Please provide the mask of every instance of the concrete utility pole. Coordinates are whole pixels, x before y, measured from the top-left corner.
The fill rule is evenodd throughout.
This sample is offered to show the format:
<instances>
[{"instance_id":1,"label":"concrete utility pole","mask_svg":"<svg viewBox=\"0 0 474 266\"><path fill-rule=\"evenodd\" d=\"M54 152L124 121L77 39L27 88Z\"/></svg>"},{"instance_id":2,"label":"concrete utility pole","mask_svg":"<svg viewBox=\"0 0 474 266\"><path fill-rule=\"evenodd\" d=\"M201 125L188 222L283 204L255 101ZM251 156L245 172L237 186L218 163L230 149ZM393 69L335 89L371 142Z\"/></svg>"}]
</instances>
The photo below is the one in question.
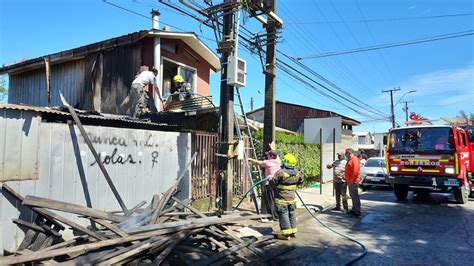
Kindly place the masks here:
<instances>
[{"instance_id":1,"label":"concrete utility pole","mask_svg":"<svg viewBox=\"0 0 474 266\"><path fill-rule=\"evenodd\" d=\"M227 64L229 55L233 52L235 46L234 46L232 41L234 38L234 25L233 12L226 12L223 18L223 32L224 40L221 41L220 46L222 53L221 62L222 68L221 73L220 96L220 116L219 139L219 152L217 185L218 187L218 195L222 195L222 210L227 211L232 211L233 189L233 160L231 157L231 153L233 149L234 133L234 87L227 84Z\"/></svg>"},{"instance_id":2,"label":"concrete utility pole","mask_svg":"<svg viewBox=\"0 0 474 266\"><path fill-rule=\"evenodd\" d=\"M394 104L393 101L393 92L398 91L401 89L399 88L396 89L384 90L383 89L382 93L386 93L388 92L390 93L391 101L391 116L392 128L394 128L396 127L395 122Z\"/></svg>"},{"instance_id":3,"label":"concrete utility pole","mask_svg":"<svg viewBox=\"0 0 474 266\"><path fill-rule=\"evenodd\" d=\"M269 143L275 140L275 129L276 125L275 112L276 71L275 65L276 61L276 37L277 23L268 23L266 26L267 37L266 54L265 88L264 115L264 127L263 150L266 151L270 149ZM270 0L271 4L272 4L271 11L274 12L276 11L276 0Z\"/></svg>"},{"instance_id":4,"label":"concrete utility pole","mask_svg":"<svg viewBox=\"0 0 474 266\"><path fill-rule=\"evenodd\" d=\"M406 119L405 121L408 121L409 118L408 113L409 108L408 107L408 103L412 103L414 101L410 100L412 101L403 101L401 102L405 104L405 108L404 106L403 111L405 111Z\"/></svg>"}]
</instances>

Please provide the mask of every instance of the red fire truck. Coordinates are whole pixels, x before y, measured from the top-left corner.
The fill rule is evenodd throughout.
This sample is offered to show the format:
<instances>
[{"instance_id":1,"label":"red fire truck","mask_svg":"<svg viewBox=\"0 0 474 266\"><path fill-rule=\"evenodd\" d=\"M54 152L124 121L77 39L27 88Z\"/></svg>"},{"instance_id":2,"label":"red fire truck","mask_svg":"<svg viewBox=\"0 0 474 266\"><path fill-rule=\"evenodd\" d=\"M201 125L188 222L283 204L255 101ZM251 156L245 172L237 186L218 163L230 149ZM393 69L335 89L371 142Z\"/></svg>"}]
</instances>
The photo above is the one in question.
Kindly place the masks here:
<instances>
[{"instance_id":1,"label":"red fire truck","mask_svg":"<svg viewBox=\"0 0 474 266\"><path fill-rule=\"evenodd\" d=\"M386 156L387 168L389 175L386 179L387 183L393 184L395 196L400 200L405 200L409 190L419 193L426 193L431 191L440 192L453 192L456 201L462 204L466 203L474 188L474 130L473 126L464 128L447 125L418 125L409 127L391 129L386 139L387 149Z\"/></svg>"}]
</instances>

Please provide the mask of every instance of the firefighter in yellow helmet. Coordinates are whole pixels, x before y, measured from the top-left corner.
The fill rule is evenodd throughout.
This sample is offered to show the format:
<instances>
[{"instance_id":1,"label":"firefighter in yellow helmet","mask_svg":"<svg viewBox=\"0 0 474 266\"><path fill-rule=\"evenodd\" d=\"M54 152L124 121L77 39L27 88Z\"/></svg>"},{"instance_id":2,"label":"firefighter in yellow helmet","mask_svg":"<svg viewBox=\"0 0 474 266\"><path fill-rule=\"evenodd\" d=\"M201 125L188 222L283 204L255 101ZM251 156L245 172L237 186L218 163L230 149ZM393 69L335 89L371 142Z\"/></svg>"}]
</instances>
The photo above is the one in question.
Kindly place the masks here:
<instances>
[{"instance_id":1,"label":"firefighter in yellow helmet","mask_svg":"<svg viewBox=\"0 0 474 266\"><path fill-rule=\"evenodd\" d=\"M275 186L275 200L277 213L279 218L280 228L281 232L277 235L277 239L288 240L292 237L296 237L297 230L296 223L296 202L295 193L297 186L303 182L302 173L295 168L297 161L296 157L293 154L289 153L282 158L282 165L280 170L276 172L274 178Z\"/></svg>"},{"instance_id":2,"label":"firefighter in yellow helmet","mask_svg":"<svg viewBox=\"0 0 474 266\"><path fill-rule=\"evenodd\" d=\"M180 75L175 75L173 78L173 85L171 91L171 93L181 92L180 91L182 87L185 82L184 78Z\"/></svg>"}]
</instances>

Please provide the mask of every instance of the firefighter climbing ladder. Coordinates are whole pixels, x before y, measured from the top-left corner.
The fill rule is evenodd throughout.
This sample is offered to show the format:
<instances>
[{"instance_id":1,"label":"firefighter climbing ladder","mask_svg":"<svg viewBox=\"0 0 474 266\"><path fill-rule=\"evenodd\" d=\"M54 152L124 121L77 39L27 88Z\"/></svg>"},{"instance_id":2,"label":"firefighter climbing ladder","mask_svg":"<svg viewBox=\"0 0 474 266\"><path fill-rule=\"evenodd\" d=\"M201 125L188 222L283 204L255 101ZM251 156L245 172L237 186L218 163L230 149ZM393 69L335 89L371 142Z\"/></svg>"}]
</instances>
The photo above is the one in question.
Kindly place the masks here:
<instances>
[{"instance_id":1,"label":"firefighter climbing ladder","mask_svg":"<svg viewBox=\"0 0 474 266\"><path fill-rule=\"evenodd\" d=\"M246 167L249 178L249 181L252 188L251 197L254 202L257 214L260 214L260 208L257 199L257 192L254 186L253 177L253 173L256 173L259 181L262 180L261 172L259 167L255 165L248 161L249 157L247 151L250 151L250 158L257 159L254 142L245 111L239 88L235 88L235 96L237 96L239 103L234 105L240 106L241 116L235 111L235 117L234 121L237 135L243 146L244 142L244 136L240 128L243 127L247 136L249 137L249 141L250 147L244 149L244 164L246 164ZM243 123L242 125L238 122L243 119Z\"/></svg>"}]
</instances>

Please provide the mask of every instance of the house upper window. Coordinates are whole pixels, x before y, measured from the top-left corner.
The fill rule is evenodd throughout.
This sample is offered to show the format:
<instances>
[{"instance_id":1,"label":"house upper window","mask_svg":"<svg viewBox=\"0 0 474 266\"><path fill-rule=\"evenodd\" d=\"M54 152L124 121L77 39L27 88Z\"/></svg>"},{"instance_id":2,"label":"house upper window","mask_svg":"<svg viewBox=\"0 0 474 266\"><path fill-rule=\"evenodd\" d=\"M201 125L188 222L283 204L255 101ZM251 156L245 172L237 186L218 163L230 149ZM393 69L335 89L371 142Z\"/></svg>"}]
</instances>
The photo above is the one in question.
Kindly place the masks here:
<instances>
[{"instance_id":1,"label":"house upper window","mask_svg":"<svg viewBox=\"0 0 474 266\"><path fill-rule=\"evenodd\" d=\"M162 78L163 82L162 87L162 95L167 96L165 95L170 94L171 89L173 85L173 77L178 74L184 78L185 82L190 84L193 92L197 92L197 71L193 68L180 63L169 59L163 58L162 67L163 67L162 74Z\"/></svg>"},{"instance_id":2,"label":"house upper window","mask_svg":"<svg viewBox=\"0 0 474 266\"><path fill-rule=\"evenodd\" d=\"M367 140L366 136L358 136L358 144L366 144L366 138Z\"/></svg>"}]
</instances>

